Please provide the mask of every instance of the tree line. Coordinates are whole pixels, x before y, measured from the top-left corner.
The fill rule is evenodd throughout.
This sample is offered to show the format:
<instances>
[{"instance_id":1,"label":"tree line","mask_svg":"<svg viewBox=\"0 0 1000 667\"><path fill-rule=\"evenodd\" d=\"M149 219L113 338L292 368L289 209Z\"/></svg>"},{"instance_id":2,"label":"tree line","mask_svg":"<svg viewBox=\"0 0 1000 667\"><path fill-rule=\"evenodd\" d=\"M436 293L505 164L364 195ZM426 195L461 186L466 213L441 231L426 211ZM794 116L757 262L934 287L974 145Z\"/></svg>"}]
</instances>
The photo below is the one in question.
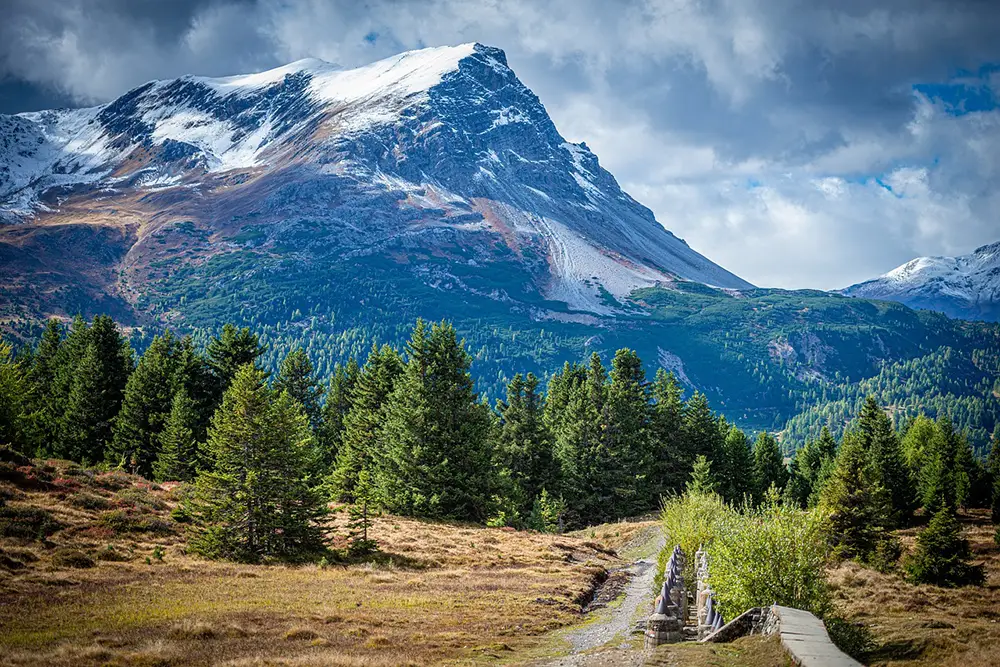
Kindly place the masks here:
<instances>
[{"instance_id":1,"label":"tree line","mask_svg":"<svg viewBox=\"0 0 1000 667\"><path fill-rule=\"evenodd\" d=\"M620 349L607 365L596 352L585 363L567 363L543 385L535 375L514 375L503 398L490 406L475 392L470 357L451 324L417 322L404 349L374 344L366 358L335 366L329 380L321 383L305 350L290 350L272 376L260 367L265 348L249 329L227 325L202 348L169 332L156 336L138 358L112 319L99 315L90 324L77 317L68 329L50 320L38 345L13 359L9 347L0 349L0 439L38 456L58 457L119 468L158 480L193 482L190 516L203 528L197 544L204 553L247 560L315 551L322 543L320 528L328 499L354 505L359 544L367 542L368 507L403 515L553 530L611 520L657 509L663 497L682 491L686 483L718 492L728 501L760 503L770 492L800 506L813 505L844 476L869 476L883 490L869 493L883 505L852 504L849 523L874 512L880 520L864 523L863 530L883 530L908 520L917 504L957 506L989 502L996 471L986 469L947 420L914 419L900 434L872 399L841 445L826 430L785 465L778 441L766 432L753 439L712 411L705 396L697 392L686 399L676 378L660 369L650 382L635 351ZM863 453L859 470L839 471L856 449Z\"/></svg>"}]
</instances>

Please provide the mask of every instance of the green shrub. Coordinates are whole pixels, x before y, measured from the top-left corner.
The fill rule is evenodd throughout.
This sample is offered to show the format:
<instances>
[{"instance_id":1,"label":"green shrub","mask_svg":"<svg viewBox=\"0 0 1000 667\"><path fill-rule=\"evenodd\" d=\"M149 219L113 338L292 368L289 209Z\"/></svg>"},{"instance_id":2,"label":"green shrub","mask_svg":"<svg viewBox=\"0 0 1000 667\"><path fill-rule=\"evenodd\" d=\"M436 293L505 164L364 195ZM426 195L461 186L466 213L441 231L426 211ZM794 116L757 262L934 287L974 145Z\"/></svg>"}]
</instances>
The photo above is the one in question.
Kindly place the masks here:
<instances>
[{"instance_id":1,"label":"green shrub","mask_svg":"<svg viewBox=\"0 0 1000 667\"><path fill-rule=\"evenodd\" d=\"M905 560L904 565L909 579L916 583L923 583L946 587L956 587L968 585L983 585L985 578L984 566L970 564L971 553L968 541L961 537L959 524L953 510L945 506L933 516L928 526L917 535L916 549Z\"/></svg>"},{"instance_id":2,"label":"green shrub","mask_svg":"<svg viewBox=\"0 0 1000 667\"><path fill-rule=\"evenodd\" d=\"M38 540L42 540L64 527L46 510L37 507L8 505L0 508L0 537L5 537Z\"/></svg>"},{"instance_id":3,"label":"green shrub","mask_svg":"<svg viewBox=\"0 0 1000 667\"><path fill-rule=\"evenodd\" d=\"M93 480L93 485L112 491L118 491L132 486L132 478L127 474L118 470L96 475Z\"/></svg>"},{"instance_id":4,"label":"green shrub","mask_svg":"<svg viewBox=\"0 0 1000 667\"><path fill-rule=\"evenodd\" d=\"M853 623L835 615L826 616L824 621L828 634L835 645L850 656L865 664L868 657L878 646L873 633L868 626L861 623Z\"/></svg>"},{"instance_id":5,"label":"green shrub","mask_svg":"<svg viewBox=\"0 0 1000 667\"><path fill-rule=\"evenodd\" d=\"M900 539L895 535L890 533L884 536L877 544L874 553L867 559L866 564L878 571L884 573L889 573L895 571L902 553L902 545Z\"/></svg>"},{"instance_id":6,"label":"green shrub","mask_svg":"<svg viewBox=\"0 0 1000 667\"><path fill-rule=\"evenodd\" d=\"M112 531L116 534L143 533L169 534L174 532L174 527L171 522L156 516L128 509L117 509L104 512L97 519L98 525Z\"/></svg>"},{"instance_id":7,"label":"green shrub","mask_svg":"<svg viewBox=\"0 0 1000 667\"><path fill-rule=\"evenodd\" d=\"M125 508L129 507L149 511L166 509L167 505L164 501L151 494L148 490L141 488L128 488L115 493L115 500L118 507Z\"/></svg>"},{"instance_id":8,"label":"green shrub","mask_svg":"<svg viewBox=\"0 0 1000 667\"><path fill-rule=\"evenodd\" d=\"M107 547L96 554L97 560L111 562L126 562L131 560L131 556L118 551L113 545L107 545Z\"/></svg>"},{"instance_id":9,"label":"green shrub","mask_svg":"<svg viewBox=\"0 0 1000 667\"><path fill-rule=\"evenodd\" d=\"M65 567L83 569L95 567L97 562L92 558L80 550L69 548L60 548L55 551L52 556L52 564L58 567Z\"/></svg>"},{"instance_id":10,"label":"green shrub","mask_svg":"<svg viewBox=\"0 0 1000 667\"><path fill-rule=\"evenodd\" d=\"M694 572L694 555L701 547L710 543L719 535L723 525L729 520L734 513L717 494L696 494L671 497L664 502L661 518L666 538L666 547L660 554L658 572L662 572L674 546L678 544L687 556L684 576L691 582ZM659 585L662 573L655 584Z\"/></svg>"},{"instance_id":11,"label":"green shrub","mask_svg":"<svg viewBox=\"0 0 1000 667\"><path fill-rule=\"evenodd\" d=\"M830 610L830 594L825 580L826 550L823 529L823 515L817 511L805 511L771 502L759 508L730 514L729 520L720 523L719 535L706 546L709 565L709 582L725 615L730 619L751 607L766 606L772 603L809 611L822 618Z\"/></svg>"}]
</instances>

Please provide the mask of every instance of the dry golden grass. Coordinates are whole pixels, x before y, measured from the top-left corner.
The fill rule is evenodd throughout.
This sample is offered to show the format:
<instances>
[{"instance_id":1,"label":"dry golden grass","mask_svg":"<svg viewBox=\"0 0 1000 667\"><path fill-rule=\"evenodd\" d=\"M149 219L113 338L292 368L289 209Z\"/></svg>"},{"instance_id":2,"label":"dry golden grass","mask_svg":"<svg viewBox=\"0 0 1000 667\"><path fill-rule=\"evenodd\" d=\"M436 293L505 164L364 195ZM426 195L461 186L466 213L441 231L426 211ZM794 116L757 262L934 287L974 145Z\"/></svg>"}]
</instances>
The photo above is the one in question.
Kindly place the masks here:
<instances>
[{"instance_id":1,"label":"dry golden grass","mask_svg":"<svg viewBox=\"0 0 1000 667\"><path fill-rule=\"evenodd\" d=\"M0 538L0 549L21 564L12 569L0 567L0 665L275 665L423 665L448 661L485 662L539 645L542 634L580 619L581 609L613 559L601 546L578 538L386 517L376 518L371 534L383 551L371 563L327 566L250 566L204 561L185 554L184 527L168 520L176 492L124 475L92 477L64 462L50 462L46 468L27 471L32 480L0 481L8 506L45 508L63 527L45 539ZM51 554L69 547L91 556L97 566L83 569L56 566ZM153 524L158 532L117 531L106 518L109 511L125 511L139 527ZM152 556L157 545L165 550L162 562ZM122 562L102 558L109 549Z\"/></svg>"},{"instance_id":2,"label":"dry golden grass","mask_svg":"<svg viewBox=\"0 0 1000 667\"><path fill-rule=\"evenodd\" d=\"M829 577L838 609L850 620L862 622L871 629L880 646L870 658L871 665L944 666L1000 665L1000 549L993 542L993 528L987 511L974 511L962 517L976 561L986 564L987 581L985 586L950 589L906 583L899 575L879 573L850 562L829 571ZM911 548L917 529L900 531L905 545Z\"/></svg>"},{"instance_id":3,"label":"dry golden grass","mask_svg":"<svg viewBox=\"0 0 1000 667\"><path fill-rule=\"evenodd\" d=\"M642 545L648 540L652 531L658 531L661 527L659 521L654 517L642 517L638 518L603 524L568 533L569 536L592 542L600 548L618 553L627 559L629 551Z\"/></svg>"}]
</instances>

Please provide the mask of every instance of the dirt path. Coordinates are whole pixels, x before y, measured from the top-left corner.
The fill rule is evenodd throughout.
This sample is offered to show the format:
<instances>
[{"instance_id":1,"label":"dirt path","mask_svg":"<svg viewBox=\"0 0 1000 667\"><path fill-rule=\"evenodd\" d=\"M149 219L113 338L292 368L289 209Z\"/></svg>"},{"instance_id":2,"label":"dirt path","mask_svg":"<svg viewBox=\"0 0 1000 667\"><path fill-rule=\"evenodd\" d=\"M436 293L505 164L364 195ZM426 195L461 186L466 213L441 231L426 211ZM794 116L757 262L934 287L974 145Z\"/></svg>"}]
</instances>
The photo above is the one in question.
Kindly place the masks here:
<instances>
[{"instance_id":1,"label":"dirt path","mask_svg":"<svg viewBox=\"0 0 1000 667\"><path fill-rule=\"evenodd\" d=\"M649 612L654 596L653 583L656 572L656 559L665 542L661 531L655 528L637 553L638 558L624 570L629 578L622 594L608 605L593 612L593 617L584 625L570 631L562 637L571 645L570 654L545 663L546 667L575 667L634 666L642 665L644 658L642 636L632 636L632 630L638 621Z\"/></svg>"}]
</instances>

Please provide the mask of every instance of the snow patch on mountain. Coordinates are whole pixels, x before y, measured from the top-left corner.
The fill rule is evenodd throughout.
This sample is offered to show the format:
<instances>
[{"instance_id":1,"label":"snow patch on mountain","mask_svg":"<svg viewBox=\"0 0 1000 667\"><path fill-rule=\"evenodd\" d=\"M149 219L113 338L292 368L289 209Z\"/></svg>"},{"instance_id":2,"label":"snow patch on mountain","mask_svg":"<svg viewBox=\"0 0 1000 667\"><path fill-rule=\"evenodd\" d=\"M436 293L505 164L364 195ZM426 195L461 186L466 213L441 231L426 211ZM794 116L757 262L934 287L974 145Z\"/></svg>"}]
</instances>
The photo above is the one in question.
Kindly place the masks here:
<instances>
[{"instance_id":1,"label":"snow patch on mountain","mask_svg":"<svg viewBox=\"0 0 1000 667\"><path fill-rule=\"evenodd\" d=\"M980 247L970 254L956 257L937 256L916 258L875 279L851 286L841 291L849 296L897 301L913 307L940 311L956 318L998 320L1000 315L1000 242Z\"/></svg>"}]
</instances>

